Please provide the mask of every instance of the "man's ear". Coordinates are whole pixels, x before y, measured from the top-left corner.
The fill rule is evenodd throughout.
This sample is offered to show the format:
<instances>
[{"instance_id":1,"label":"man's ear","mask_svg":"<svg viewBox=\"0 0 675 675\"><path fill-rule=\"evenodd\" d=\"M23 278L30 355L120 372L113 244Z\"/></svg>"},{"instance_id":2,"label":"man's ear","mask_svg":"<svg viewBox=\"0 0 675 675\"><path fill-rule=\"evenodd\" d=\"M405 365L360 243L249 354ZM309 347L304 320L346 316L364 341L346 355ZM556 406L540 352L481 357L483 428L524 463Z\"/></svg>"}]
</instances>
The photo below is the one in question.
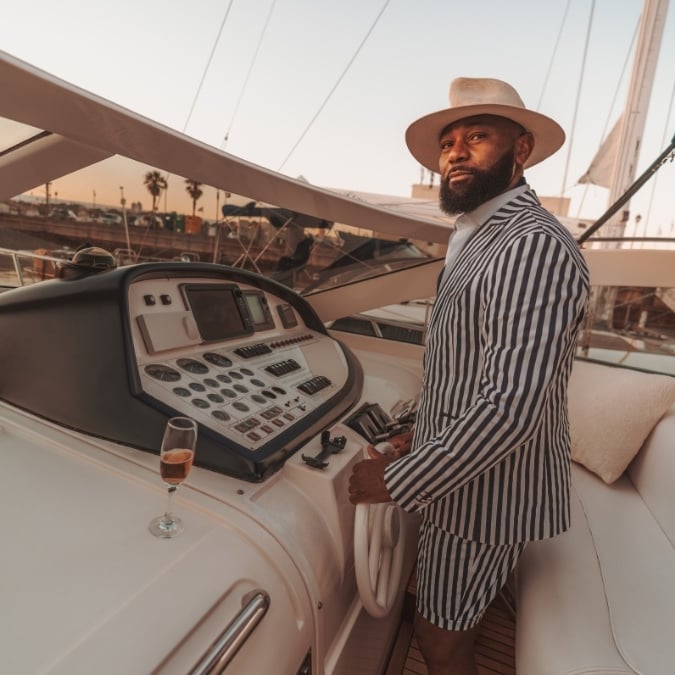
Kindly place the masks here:
<instances>
[{"instance_id":1,"label":"man's ear","mask_svg":"<svg viewBox=\"0 0 675 675\"><path fill-rule=\"evenodd\" d=\"M514 160L519 166L523 166L531 154L534 147L534 140L533 135L529 132L525 132L516 138L514 146Z\"/></svg>"}]
</instances>

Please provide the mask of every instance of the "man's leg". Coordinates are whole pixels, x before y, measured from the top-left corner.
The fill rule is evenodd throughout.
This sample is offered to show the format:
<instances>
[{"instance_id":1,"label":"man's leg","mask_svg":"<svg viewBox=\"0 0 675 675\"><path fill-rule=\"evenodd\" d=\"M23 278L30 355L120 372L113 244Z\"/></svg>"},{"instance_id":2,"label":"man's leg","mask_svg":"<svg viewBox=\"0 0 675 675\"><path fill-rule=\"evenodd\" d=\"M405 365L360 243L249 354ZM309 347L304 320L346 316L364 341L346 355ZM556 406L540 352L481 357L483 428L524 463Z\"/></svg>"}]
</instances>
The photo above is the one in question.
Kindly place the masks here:
<instances>
[{"instance_id":1,"label":"man's leg","mask_svg":"<svg viewBox=\"0 0 675 675\"><path fill-rule=\"evenodd\" d=\"M465 631L444 630L431 623L416 612L414 619L414 630L418 645L425 661L429 675L477 675L477 671L474 650L474 643L478 630L477 626Z\"/></svg>"},{"instance_id":2,"label":"man's leg","mask_svg":"<svg viewBox=\"0 0 675 675\"><path fill-rule=\"evenodd\" d=\"M430 675L477 675L474 654L474 643L480 621L484 613L505 583L523 551L525 544L493 545L464 539L437 528L429 522L422 522L419 539L416 614L413 627Z\"/></svg>"}]
</instances>

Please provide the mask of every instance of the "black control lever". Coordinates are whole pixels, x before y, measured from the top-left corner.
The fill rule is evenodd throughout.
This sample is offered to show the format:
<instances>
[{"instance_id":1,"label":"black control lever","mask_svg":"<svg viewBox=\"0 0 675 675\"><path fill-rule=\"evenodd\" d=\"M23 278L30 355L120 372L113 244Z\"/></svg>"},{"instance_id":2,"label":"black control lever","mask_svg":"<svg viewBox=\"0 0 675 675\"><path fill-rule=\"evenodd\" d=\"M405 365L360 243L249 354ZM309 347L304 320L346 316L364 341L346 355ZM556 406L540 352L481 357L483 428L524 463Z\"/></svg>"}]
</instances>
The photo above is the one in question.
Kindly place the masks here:
<instances>
[{"instance_id":1,"label":"black control lever","mask_svg":"<svg viewBox=\"0 0 675 675\"><path fill-rule=\"evenodd\" d=\"M417 403L414 399L404 402L400 402L392 409L392 413L393 420L386 423L381 432L373 436L372 441L374 444L381 442L386 441L393 436L411 431L416 419Z\"/></svg>"},{"instance_id":2,"label":"black control lever","mask_svg":"<svg viewBox=\"0 0 675 675\"><path fill-rule=\"evenodd\" d=\"M415 421L417 409L417 402L414 398L404 402L400 402L394 406L391 413L394 420L399 424L411 426Z\"/></svg>"},{"instance_id":3,"label":"black control lever","mask_svg":"<svg viewBox=\"0 0 675 675\"><path fill-rule=\"evenodd\" d=\"M321 434L321 442L322 450L314 457L302 454L302 459L310 466L317 469L324 469L329 465L327 460L330 455L339 453L343 450L346 444L346 436L341 436L335 437L331 439L329 430L324 430Z\"/></svg>"},{"instance_id":4,"label":"black control lever","mask_svg":"<svg viewBox=\"0 0 675 675\"><path fill-rule=\"evenodd\" d=\"M373 444L380 443L378 442L386 441L392 437L410 431L412 427L412 423L406 423L404 424L396 422L395 423L387 425L384 432L374 435L372 440Z\"/></svg>"}]
</instances>

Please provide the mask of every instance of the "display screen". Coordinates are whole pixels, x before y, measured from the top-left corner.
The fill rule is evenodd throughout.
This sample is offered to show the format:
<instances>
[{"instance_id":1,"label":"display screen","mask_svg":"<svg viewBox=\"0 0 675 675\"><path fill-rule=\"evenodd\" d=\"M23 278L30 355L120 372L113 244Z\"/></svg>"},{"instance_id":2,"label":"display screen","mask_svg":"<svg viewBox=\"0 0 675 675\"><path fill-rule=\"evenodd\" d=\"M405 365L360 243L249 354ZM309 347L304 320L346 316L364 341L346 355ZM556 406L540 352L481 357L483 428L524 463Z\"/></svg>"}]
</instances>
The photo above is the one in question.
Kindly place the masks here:
<instances>
[{"instance_id":1,"label":"display screen","mask_svg":"<svg viewBox=\"0 0 675 675\"><path fill-rule=\"evenodd\" d=\"M216 341L253 333L253 325L242 300L238 287L230 285L188 284L183 287L185 294L201 336L206 341Z\"/></svg>"},{"instance_id":2,"label":"display screen","mask_svg":"<svg viewBox=\"0 0 675 675\"><path fill-rule=\"evenodd\" d=\"M250 316L253 321L256 330L262 330L274 327L274 322L271 315L264 295L258 291L245 291L244 293Z\"/></svg>"}]
</instances>

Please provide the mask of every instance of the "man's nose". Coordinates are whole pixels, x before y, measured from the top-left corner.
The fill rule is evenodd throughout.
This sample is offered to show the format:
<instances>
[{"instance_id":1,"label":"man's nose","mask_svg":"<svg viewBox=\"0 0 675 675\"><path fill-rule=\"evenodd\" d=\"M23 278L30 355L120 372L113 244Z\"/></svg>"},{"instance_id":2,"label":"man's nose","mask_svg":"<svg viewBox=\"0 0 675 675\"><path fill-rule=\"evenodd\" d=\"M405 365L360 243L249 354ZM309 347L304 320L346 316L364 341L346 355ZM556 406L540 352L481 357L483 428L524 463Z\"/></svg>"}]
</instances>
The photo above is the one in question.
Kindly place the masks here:
<instances>
[{"instance_id":1,"label":"man's nose","mask_svg":"<svg viewBox=\"0 0 675 675\"><path fill-rule=\"evenodd\" d=\"M456 163L464 161L468 159L468 147L462 142L455 143L449 148L442 153L440 160L441 175L445 176L450 167L454 166Z\"/></svg>"},{"instance_id":2,"label":"man's nose","mask_svg":"<svg viewBox=\"0 0 675 675\"><path fill-rule=\"evenodd\" d=\"M448 162L454 162L463 160L468 157L468 148L467 144L460 140L457 140L448 151Z\"/></svg>"}]
</instances>

